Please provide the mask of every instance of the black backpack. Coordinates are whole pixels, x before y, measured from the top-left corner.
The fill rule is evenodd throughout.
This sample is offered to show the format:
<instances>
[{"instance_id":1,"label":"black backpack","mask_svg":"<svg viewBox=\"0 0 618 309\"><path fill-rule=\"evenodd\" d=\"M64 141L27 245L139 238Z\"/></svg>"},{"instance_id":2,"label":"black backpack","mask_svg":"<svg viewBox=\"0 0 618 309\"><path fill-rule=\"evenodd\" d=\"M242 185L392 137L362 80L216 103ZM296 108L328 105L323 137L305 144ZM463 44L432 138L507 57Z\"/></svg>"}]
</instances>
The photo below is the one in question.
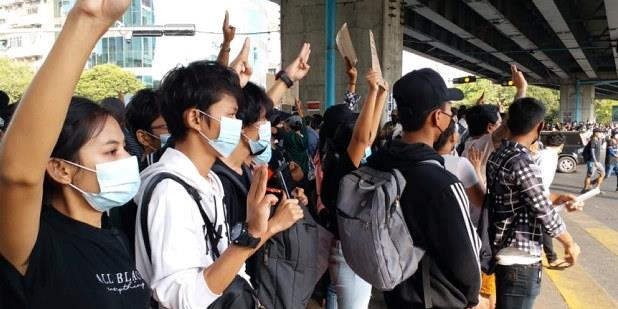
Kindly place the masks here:
<instances>
[{"instance_id":1,"label":"black backpack","mask_svg":"<svg viewBox=\"0 0 618 309\"><path fill-rule=\"evenodd\" d=\"M289 229L274 236L265 243L247 262L247 268L259 299L266 309L285 309L306 308L317 280L317 248L318 244L317 225L310 214L307 207L302 207L304 212L304 218L300 220ZM215 164L212 169L218 176L228 178L238 191L247 195L248 189L231 171ZM274 214L276 207L272 207L270 214Z\"/></svg>"},{"instance_id":2,"label":"black backpack","mask_svg":"<svg viewBox=\"0 0 618 309\"><path fill-rule=\"evenodd\" d=\"M169 173L159 173L152 177L146 186L142 200L140 212L140 222L144 244L149 260L151 259L151 250L148 229L148 224L147 219L149 204L156 186L162 181L166 179L170 179L182 185L195 202L205 225L208 242L211 246L210 254L215 261L220 255L217 246L220 239L220 232L215 231L215 227L201 207L201 197L198 191L176 175ZM256 291L240 276L236 275L232 282L217 300L208 307L208 309L266 309L259 301ZM155 301L152 300L153 308L158 308Z\"/></svg>"},{"instance_id":3,"label":"black backpack","mask_svg":"<svg viewBox=\"0 0 618 309\"><path fill-rule=\"evenodd\" d=\"M583 150L582 152L582 156L585 162L591 161L592 159L592 138L586 145Z\"/></svg>"}]
</instances>

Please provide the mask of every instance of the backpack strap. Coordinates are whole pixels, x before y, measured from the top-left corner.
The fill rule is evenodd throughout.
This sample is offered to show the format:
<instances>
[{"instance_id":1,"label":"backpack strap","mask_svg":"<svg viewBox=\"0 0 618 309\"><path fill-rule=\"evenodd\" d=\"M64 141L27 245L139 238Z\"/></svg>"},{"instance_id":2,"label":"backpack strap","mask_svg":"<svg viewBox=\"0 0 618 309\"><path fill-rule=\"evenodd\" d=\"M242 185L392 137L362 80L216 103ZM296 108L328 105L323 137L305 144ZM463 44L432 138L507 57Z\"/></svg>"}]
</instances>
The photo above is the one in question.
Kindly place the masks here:
<instances>
[{"instance_id":1,"label":"backpack strap","mask_svg":"<svg viewBox=\"0 0 618 309\"><path fill-rule=\"evenodd\" d=\"M149 236L147 219L149 204L156 186L162 181L166 179L170 179L182 185L195 202L205 224L208 239L211 245L211 253L213 260L217 259L220 255L217 246L218 242L221 237L219 233L216 232L214 226L201 206L201 197L198 191L179 177L173 174L164 172L156 175L151 178L147 186L146 186L142 200L140 214L140 220L143 242L149 259L151 262L151 246Z\"/></svg>"},{"instance_id":2,"label":"backpack strap","mask_svg":"<svg viewBox=\"0 0 618 309\"><path fill-rule=\"evenodd\" d=\"M430 273L431 260L430 255L426 253L421 261L422 272L422 276L423 296L425 307L426 309L433 308L432 297L431 298Z\"/></svg>"},{"instance_id":3,"label":"backpack strap","mask_svg":"<svg viewBox=\"0 0 618 309\"><path fill-rule=\"evenodd\" d=\"M243 184L233 172L229 169L225 167L218 164L214 164L211 168L211 170L220 176L224 176L232 182L240 191L243 195L248 196L248 189L245 184ZM249 169L244 165L242 167L243 173L243 177L249 177L247 173L250 173Z\"/></svg>"}]
</instances>

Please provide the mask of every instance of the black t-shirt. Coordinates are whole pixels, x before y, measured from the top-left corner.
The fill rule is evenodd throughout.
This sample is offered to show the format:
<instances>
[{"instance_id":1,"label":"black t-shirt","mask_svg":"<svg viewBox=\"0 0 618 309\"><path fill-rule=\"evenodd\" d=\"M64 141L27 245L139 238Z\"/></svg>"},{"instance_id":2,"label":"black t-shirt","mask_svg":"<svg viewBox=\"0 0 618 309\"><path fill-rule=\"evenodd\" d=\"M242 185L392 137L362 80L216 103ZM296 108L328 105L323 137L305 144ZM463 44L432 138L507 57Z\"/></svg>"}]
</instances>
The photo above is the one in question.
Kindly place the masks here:
<instances>
[{"instance_id":1,"label":"black t-shirt","mask_svg":"<svg viewBox=\"0 0 618 309\"><path fill-rule=\"evenodd\" d=\"M28 268L25 276L21 276L12 266L4 261L0 263L2 280L5 284L0 286L3 290L0 296L7 296L4 302L0 300L0 308L99 308L103 309L122 308L149 308L150 289L136 269L134 260L131 258L126 240L118 231L105 228L99 229L65 216L50 206L43 206L38 237L30 257ZM26 300L26 306L21 305L15 300L17 294L22 294Z\"/></svg>"},{"instance_id":2,"label":"black t-shirt","mask_svg":"<svg viewBox=\"0 0 618 309\"><path fill-rule=\"evenodd\" d=\"M218 175L224 190L224 196L223 201L225 206L227 222L232 226L239 222L246 222L247 194L251 184L251 177L249 168L243 165L243 172L242 176L221 161L217 160L213 166L212 170Z\"/></svg>"}]
</instances>

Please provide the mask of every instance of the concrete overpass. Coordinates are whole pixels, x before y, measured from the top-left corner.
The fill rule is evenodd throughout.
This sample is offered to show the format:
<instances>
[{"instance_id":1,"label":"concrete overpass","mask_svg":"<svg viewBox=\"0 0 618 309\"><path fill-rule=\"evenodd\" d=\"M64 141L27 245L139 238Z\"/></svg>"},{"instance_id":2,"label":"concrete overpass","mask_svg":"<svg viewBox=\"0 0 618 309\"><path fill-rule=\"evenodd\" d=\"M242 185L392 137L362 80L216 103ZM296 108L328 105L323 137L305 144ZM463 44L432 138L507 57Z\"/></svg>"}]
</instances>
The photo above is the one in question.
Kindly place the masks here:
<instances>
[{"instance_id":1,"label":"concrete overpass","mask_svg":"<svg viewBox=\"0 0 618 309\"><path fill-rule=\"evenodd\" d=\"M345 88L344 65L338 55L334 56L334 47L330 39L341 24L347 21L361 59L359 67L362 76L370 64L367 31L372 28L376 36L386 78L393 83L401 74L401 50L403 49L496 81L509 77L509 65L514 62L523 70L531 83L561 90L561 117L565 120L594 120L593 98L618 98L618 0L357 0L281 0L282 52L284 63L291 60L302 40L312 42L312 66L319 74L311 74L301 87L301 97L329 102Z\"/></svg>"}]
</instances>

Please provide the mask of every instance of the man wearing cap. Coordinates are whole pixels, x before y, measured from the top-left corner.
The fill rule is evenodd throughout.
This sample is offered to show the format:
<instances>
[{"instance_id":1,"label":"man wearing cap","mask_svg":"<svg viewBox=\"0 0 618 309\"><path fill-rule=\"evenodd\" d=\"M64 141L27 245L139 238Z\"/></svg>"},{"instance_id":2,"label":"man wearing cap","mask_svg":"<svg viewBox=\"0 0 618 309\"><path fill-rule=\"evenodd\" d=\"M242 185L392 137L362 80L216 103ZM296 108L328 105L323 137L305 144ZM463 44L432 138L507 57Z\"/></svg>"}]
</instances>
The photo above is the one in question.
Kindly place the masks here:
<instances>
[{"instance_id":1,"label":"man wearing cap","mask_svg":"<svg viewBox=\"0 0 618 309\"><path fill-rule=\"evenodd\" d=\"M601 150L603 142L603 135L604 131L600 128L595 128L590 142L590 156L587 162L587 173L585 179L584 188L582 189L582 193L588 192L591 188L591 180L592 176L598 174L595 180L597 184L596 187L600 189L605 176L605 173L603 165L600 160L601 160Z\"/></svg>"},{"instance_id":2,"label":"man wearing cap","mask_svg":"<svg viewBox=\"0 0 618 309\"><path fill-rule=\"evenodd\" d=\"M387 308L466 308L477 305L481 280L479 261L480 242L469 216L469 204L462 183L444 168L444 159L431 147L448 128L455 125L450 102L463 99L463 93L457 89L448 89L444 81L436 71L427 68L410 72L395 83L393 91L403 131L401 140L393 141L368 159L368 165L379 170L388 171L395 169L400 170L407 182L400 201L405 220L417 246L427 250L421 264L429 266L429 275L424 278L421 268L411 277L400 284L392 291L384 292ZM425 291L423 281L429 288Z\"/></svg>"}]
</instances>

